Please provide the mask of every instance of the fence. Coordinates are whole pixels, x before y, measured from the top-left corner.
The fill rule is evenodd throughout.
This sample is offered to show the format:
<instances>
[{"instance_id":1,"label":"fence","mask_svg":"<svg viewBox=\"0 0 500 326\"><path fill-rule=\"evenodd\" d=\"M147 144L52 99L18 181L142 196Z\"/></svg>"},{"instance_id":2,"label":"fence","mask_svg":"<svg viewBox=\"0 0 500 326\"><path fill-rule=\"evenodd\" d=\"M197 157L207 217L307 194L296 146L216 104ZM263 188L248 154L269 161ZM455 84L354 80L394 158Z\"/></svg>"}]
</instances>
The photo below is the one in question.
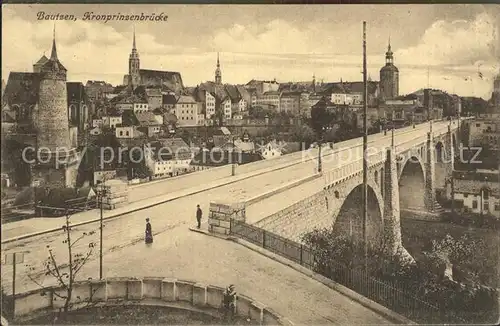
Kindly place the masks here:
<instances>
[{"instance_id":1,"label":"fence","mask_svg":"<svg viewBox=\"0 0 500 326\"><path fill-rule=\"evenodd\" d=\"M395 284L378 280L362 269L352 269L339 264L329 269L324 275L334 281L345 286L358 293L396 312L401 314L414 321L424 323L441 323L444 317L441 313L439 307L428 303L410 294L401 287ZM313 251L308 247L265 230L241 221L231 220L230 227L230 234L243 239L295 262L309 269L316 271L318 266L318 262L315 258Z\"/></svg>"},{"instance_id":2,"label":"fence","mask_svg":"<svg viewBox=\"0 0 500 326\"><path fill-rule=\"evenodd\" d=\"M1 219L2 223L8 223L22 220L31 218L35 216L35 205L32 201L31 203L13 206L6 205L2 205L1 212Z\"/></svg>"},{"instance_id":3,"label":"fence","mask_svg":"<svg viewBox=\"0 0 500 326\"><path fill-rule=\"evenodd\" d=\"M231 220L230 234L237 236L272 252L282 256L310 269L314 269L314 257L312 251L307 247L293 241L285 238L252 225L247 224L236 220Z\"/></svg>"}]
</instances>

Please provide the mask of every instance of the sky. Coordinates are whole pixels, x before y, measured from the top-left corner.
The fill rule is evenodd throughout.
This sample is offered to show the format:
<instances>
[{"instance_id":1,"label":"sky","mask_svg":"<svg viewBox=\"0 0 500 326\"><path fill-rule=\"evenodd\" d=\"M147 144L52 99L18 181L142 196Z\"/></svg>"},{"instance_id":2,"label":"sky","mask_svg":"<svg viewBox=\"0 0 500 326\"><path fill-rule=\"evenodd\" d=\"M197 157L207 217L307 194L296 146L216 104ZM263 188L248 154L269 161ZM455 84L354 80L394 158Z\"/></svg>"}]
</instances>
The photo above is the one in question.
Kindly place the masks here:
<instances>
[{"instance_id":1,"label":"sky","mask_svg":"<svg viewBox=\"0 0 500 326\"><path fill-rule=\"evenodd\" d=\"M213 80L217 55L220 51L223 83L245 83L253 79L276 79L281 82L292 81L311 81L314 74L319 82L362 81L362 22L367 21L367 60L368 74L372 80L379 80L379 70L385 63L385 55L389 38L394 54L394 62L400 72L400 94L406 94L425 87L437 88L463 96L477 96L490 99L494 81L500 69L500 5L491 4L465 5L312 5L305 6L251 5L41 5L3 4L2 9L2 77L6 82L11 71L32 71L32 66L44 53L49 57L55 22L58 57L68 70L68 81L104 80L115 85L121 84L128 69L128 58L132 45L132 35L135 27L141 68L181 72L185 86L193 86L208 80ZM82 19L87 11L96 14L163 14L168 16L167 21L155 22L99 21ZM76 21L55 21L37 20L37 14L42 11L47 14L75 14Z\"/></svg>"}]
</instances>

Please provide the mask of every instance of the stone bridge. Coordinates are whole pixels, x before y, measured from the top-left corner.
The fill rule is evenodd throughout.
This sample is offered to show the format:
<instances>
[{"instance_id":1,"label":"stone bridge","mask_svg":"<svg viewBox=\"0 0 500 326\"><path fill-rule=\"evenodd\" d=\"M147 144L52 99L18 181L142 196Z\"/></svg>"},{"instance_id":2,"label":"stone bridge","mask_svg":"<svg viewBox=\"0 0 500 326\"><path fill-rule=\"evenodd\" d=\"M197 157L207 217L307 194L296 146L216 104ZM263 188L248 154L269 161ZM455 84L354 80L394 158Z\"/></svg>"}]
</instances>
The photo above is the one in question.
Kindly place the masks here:
<instances>
[{"instance_id":1,"label":"stone bridge","mask_svg":"<svg viewBox=\"0 0 500 326\"><path fill-rule=\"evenodd\" d=\"M390 253L406 252L402 245L400 221L400 207L436 212L441 208L435 199L436 188L444 186L446 175L451 174L453 163L458 142L459 121L438 121L419 125L398 133L396 137L391 132L370 142L367 149L368 159L368 214L367 229L368 241L373 245L378 244L383 238ZM317 228L332 227L340 234L348 235L354 239L363 239L362 200L363 166L362 143L358 142L333 152L322 158L323 169L316 179L286 190L285 192L266 197L259 203L246 203L244 218L247 222L298 242L302 235ZM259 216L259 211L254 205L279 207L272 214L265 216ZM275 203L284 202L293 196L294 202L284 207L280 207ZM235 214L235 218L242 219L241 214ZM217 210L215 204L210 210Z\"/></svg>"}]
</instances>

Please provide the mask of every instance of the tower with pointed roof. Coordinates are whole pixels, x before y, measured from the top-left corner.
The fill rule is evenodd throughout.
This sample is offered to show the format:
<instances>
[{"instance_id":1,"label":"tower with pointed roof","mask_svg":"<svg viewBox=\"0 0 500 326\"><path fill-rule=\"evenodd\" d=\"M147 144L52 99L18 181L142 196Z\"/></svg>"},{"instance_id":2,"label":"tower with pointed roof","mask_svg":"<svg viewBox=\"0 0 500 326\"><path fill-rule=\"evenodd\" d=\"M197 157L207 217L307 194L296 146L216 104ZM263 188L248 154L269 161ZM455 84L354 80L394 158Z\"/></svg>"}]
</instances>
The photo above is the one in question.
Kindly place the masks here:
<instances>
[{"instance_id":1,"label":"tower with pointed roof","mask_svg":"<svg viewBox=\"0 0 500 326\"><path fill-rule=\"evenodd\" d=\"M32 116L33 124L36 134L36 146L40 154L38 160L33 168L33 181L38 180L48 186L73 186L76 181L76 144L71 141L68 112L67 95L67 70L59 60L57 52L55 33L55 28L50 58L45 61L44 57L37 63L39 67L38 77L39 79L38 100Z\"/></svg>"},{"instance_id":2,"label":"tower with pointed roof","mask_svg":"<svg viewBox=\"0 0 500 326\"><path fill-rule=\"evenodd\" d=\"M67 95L66 81L67 77L67 70L58 59L55 36L55 29L50 58L40 66L39 74L40 78L37 115L34 116L34 125L36 125L38 146L48 147L51 151L55 151L59 148L64 148L68 149L70 145L69 139L69 135Z\"/></svg>"},{"instance_id":3,"label":"tower with pointed roof","mask_svg":"<svg viewBox=\"0 0 500 326\"><path fill-rule=\"evenodd\" d=\"M219 54L218 52L217 55L217 63L215 73L215 83L220 85L221 83L222 85L222 76L220 67Z\"/></svg>"},{"instance_id":4,"label":"tower with pointed roof","mask_svg":"<svg viewBox=\"0 0 500 326\"><path fill-rule=\"evenodd\" d=\"M136 40L135 29L134 27L133 38L133 45L132 50L129 57L129 72L128 76L129 80L128 82L129 86L133 89L140 85L140 61L138 52L136 46Z\"/></svg>"},{"instance_id":5,"label":"tower with pointed roof","mask_svg":"<svg viewBox=\"0 0 500 326\"><path fill-rule=\"evenodd\" d=\"M388 49L385 56L386 62L385 66L381 68L380 73L380 94L384 100L393 99L399 96L399 72L398 68L394 64L394 60L393 53L391 49L391 44L389 38Z\"/></svg>"}]
</instances>

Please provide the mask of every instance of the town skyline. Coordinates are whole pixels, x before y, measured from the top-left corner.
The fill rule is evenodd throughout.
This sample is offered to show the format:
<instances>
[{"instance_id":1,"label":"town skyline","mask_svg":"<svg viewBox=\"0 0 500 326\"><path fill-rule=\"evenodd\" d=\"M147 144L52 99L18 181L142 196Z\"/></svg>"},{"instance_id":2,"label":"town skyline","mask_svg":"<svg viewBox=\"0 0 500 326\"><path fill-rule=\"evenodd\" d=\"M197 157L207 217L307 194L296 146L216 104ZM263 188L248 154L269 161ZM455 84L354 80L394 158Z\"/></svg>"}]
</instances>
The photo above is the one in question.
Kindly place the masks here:
<instances>
[{"instance_id":1,"label":"town skyline","mask_svg":"<svg viewBox=\"0 0 500 326\"><path fill-rule=\"evenodd\" d=\"M368 26L368 73L372 80L379 80L379 70L383 66L389 38L394 52L394 63L400 70L400 94L406 94L426 87L437 88L463 96L477 96L490 99L493 81L499 66L498 31L499 23L498 6L479 5L453 6L446 12L446 6L374 6L372 13L362 12L355 18L355 6L315 6L309 7L287 6L282 14L270 6L124 6L60 6L43 5L45 13L58 12L83 16L83 12L135 14L163 12L169 16L168 22L152 23L109 22L105 24L94 21L55 21L59 58L68 70L68 81L102 80L119 86L128 70L128 56L132 47L132 35L135 26L138 51L142 69L166 70L180 72L185 86L194 86L202 82L213 79L218 51L220 55L223 83L242 84L252 79L276 79L281 82L312 80L314 74L317 81L329 82L362 80L361 32L361 20L366 18ZM9 5L3 9L4 32L2 36L6 45L2 50L2 77L5 81L11 71L31 71L32 66L44 53L49 54L53 33L54 21L36 21L36 14L42 9L35 5ZM336 29L328 14L343 18ZM217 19L198 17L202 14L215 14ZM402 26L402 15L408 23ZM255 23L249 18L259 16ZM186 24L185 17L193 17ZM19 39L19 34L30 36ZM214 27L207 31L207 24Z\"/></svg>"}]
</instances>

